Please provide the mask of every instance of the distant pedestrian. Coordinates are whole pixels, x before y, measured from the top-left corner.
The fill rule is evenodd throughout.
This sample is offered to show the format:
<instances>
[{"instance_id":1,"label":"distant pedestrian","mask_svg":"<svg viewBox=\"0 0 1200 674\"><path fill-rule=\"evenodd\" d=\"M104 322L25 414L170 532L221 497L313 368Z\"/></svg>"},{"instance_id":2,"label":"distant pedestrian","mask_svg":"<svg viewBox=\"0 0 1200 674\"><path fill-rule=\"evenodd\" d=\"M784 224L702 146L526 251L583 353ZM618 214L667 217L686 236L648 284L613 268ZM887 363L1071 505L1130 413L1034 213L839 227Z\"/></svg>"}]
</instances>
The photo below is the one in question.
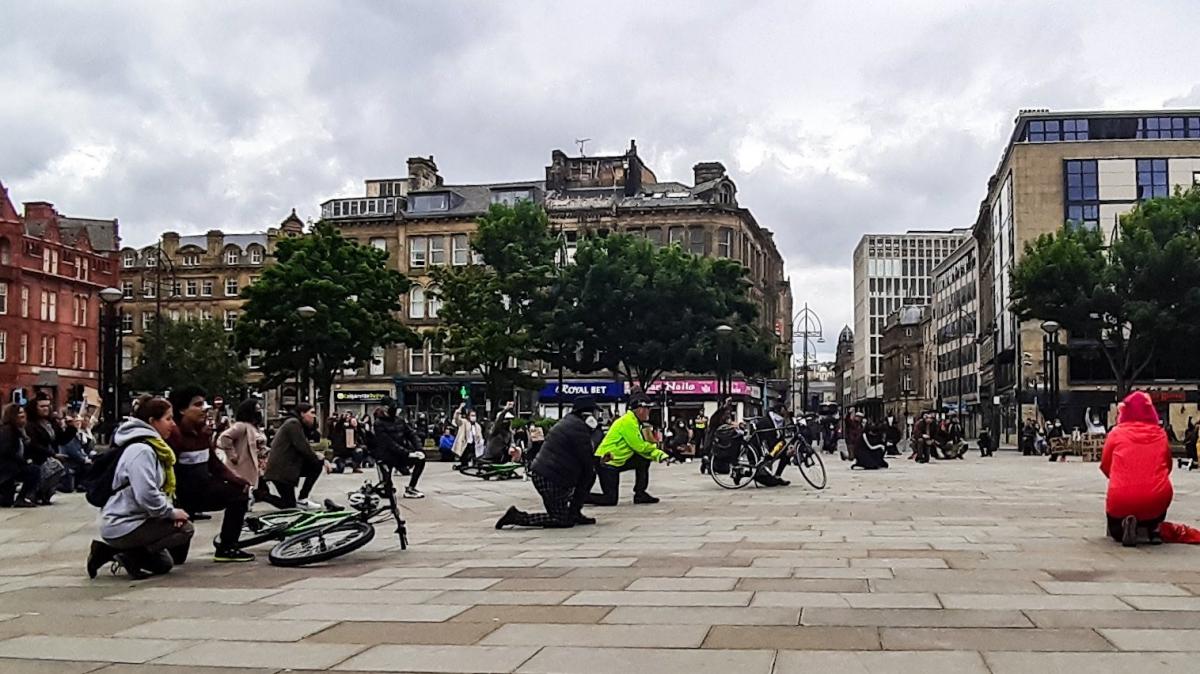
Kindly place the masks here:
<instances>
[{"instance_id":1,"label":"distant pedestrian","mask_svg":"<svg viewBox=\"0 0 1200 674\"><path fill-rule=\"evenodd\" d=\"M0 418L0 507L35 508L36 493L40 480L40 468L27 457L28 438L25 433L27 414L25 410L15 403L6 405Z\"/></svg>"}]
</instances>

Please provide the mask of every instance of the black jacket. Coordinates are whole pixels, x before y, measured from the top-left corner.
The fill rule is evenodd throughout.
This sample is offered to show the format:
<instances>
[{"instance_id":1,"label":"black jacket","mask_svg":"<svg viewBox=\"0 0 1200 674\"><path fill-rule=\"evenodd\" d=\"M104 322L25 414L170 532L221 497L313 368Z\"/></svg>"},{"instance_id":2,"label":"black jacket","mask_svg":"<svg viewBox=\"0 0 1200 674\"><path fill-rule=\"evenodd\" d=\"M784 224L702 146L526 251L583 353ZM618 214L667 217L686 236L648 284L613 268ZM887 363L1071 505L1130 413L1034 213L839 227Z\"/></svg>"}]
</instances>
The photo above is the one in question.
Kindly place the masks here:
<instances>
[{"instance_id":1,"label":"black jacket","mask_svg":"<svg viewBox=\"0 0 1200 674\"><path fill-rule=\"evenodd\" d=\"M26 463L25 454L27 450L27 446L24 434L20 429L10 425L0 426L0 483L6 482L18 474Z\"/></svg>"},{"instance_id":2,"label":"black jacket","mask_svg":"<svg viewBox=\"0 0 1200 674\"><path fill-rule=\"evenodd\" d=\"M381 417L376 419L373 433L368 445L369 451L374 458L393 467L403 467L410 463L407 453L419 450L422 444L414 429L404 421L385 417Z\"/></svg>"},{"instance_id":3,"label":"black jacket","mask_svg":"<svg viewBox=\"0 0 1200 674\"><path fill-rule=\"evenodd\" d=\"M53 422L30 421L25 428L28 439L25 449L25 458L37 465L42 465L45 461L58 453L59 437L62 432L55 428Z\"/></svg>"},{"instance_id":4,"label":"black jacket","mask_svg":"<svg viewBox=\"0 0 1200 674\"><path fill-rule=\"evenodd\" d=\"M594 475L595 467L593 433L582 417L576 414L569 414L551 428L530 469L547 480L563 486L570 487L590 483Z\"/></svg>"}]
</instances>

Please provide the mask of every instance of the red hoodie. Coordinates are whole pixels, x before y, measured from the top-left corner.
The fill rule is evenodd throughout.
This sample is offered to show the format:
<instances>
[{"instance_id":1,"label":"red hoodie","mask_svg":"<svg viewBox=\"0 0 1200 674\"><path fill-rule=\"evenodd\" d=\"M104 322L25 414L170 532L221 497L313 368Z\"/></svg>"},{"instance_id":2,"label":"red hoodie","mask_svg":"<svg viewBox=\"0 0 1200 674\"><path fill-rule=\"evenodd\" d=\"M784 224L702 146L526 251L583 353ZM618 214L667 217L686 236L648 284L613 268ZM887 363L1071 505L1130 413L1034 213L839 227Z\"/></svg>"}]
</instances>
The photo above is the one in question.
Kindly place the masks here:
<instances>
[{"instance_id":1,"label":"red hoodie","mask_svg":"<svg viewBox=\"0 0 1200 674\"><path fill-rule=\"evenodd\" d=\"M1150 398L1146 393L1138 391L1127 396L1119 412L1118 424L1109 434L1105 444L1100 468L1109 479L1107 494L1106 511L1109 516L1122 518L1131 515L1142 521L1163 517L1174 495L1170 477L1172 459L1168 442Z\"/></svg>"}]
</instances>

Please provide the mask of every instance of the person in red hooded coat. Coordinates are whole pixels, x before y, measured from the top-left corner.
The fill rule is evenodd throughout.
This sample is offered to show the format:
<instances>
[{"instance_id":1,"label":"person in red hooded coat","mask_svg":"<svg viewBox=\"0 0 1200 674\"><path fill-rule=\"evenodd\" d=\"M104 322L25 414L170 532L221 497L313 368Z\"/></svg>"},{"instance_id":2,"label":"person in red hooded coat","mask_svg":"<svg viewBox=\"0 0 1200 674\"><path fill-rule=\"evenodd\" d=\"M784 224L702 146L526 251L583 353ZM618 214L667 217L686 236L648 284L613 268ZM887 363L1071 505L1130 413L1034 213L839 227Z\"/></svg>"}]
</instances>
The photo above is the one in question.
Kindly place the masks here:
<instances>
[{"instance_id":1,"label":"person in red hooded coat","mask_svg":"<svg viewBox=\"0 0 1200 674\"><path fill-rule=\"evenodd\" d=\"M1161 542L1157 527L1163 521L1174 494L1171 480L1172 458L1167 438L1148 394L1137 390L1126 397L1118 412L1118 425L1107 435L1100 468L1109 480L1106 504L1109 536L1128 547L1136 545L1139 528L1145 530L1152 545Z\"/></svg>"}]
</instances>

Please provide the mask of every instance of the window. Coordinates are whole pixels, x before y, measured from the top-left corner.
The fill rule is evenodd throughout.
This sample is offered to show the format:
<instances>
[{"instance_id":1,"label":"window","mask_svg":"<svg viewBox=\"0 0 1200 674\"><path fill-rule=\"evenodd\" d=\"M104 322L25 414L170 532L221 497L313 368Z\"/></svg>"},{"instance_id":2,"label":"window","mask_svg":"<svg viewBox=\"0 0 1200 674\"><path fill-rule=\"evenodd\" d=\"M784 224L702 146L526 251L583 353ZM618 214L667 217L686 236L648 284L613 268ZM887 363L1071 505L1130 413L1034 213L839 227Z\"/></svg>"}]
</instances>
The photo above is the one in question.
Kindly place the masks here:
<instances>
[{"instance_id":1,"label":"window","mask_svg":"<svg viewBox=\"0 0 1200 674\"><path fill-rule=\"evenodd\" d=\"M719 228L717 235L717 255L726 258L731 258L733 254L733 230L729 228Z\"/></svg>"},{"instance_id":2,"label":"window","mask_svg":"<svg viewBox=\"0 0 1200 674\"><path fill-rule=\"evenodd\" d=\"M20 295L21 311L21 318L29 318L29 300L30 290L28 286L22 286Z\"/></svg>"},{"instance_id":3,"label":"window","mask_svg":"<svg viewBox=\"0 0 1200 674\"><path fill-rule=\"evenodd\" d=\"M1152 117L1138 119L1137 137L1148 139L1190 138L1200 138L1200 117Z\"/></svg>"},{"instance_id":4,"label":"window","mask_svg":"<svg viewBox=\"0 0 1200 674\"><path fill-rule=\"evenodd\" d=\"M0 282L0 314L8 314L8 284L5 282Z\"/></svg>"},{"instance_id":5,"label":"window","mask_svg":"<svg viewBox=\"0 0 1200 674\"><path fill-rule=\"evenodd\" d=\"M409 305L409 317L415 319L425 318L426 306L425 289L420 286L415 286L410 290Z\"/></svg>"},{"instance_id":6,"label":"window","mask_svg":"<svg viewBox=\"0 0 1200 674\"><path fill-rule=\"evenodd\" d=\"M433 351L432 346L430 348L428 368L430 373L432 374L441 372L441 368L443 359L443 353Z\"/></svg>"},{"instance_id":7,"label":"window","mask_svg":"<svg viewBox=\"0 0 1200 674\"><path fill-rule=\"evenodd\" d=\"M1096 160L1067 160L1066 165L1066 221L1074 226L1094 228L1099 227L1099 213L1097 164Z\"/></svg>"},{"instance_id":8,"label":"window","mask_svg":"<svg viewBox=\"0 0 1200 674\"><path fill-rule=\"evenodd\" d=\"M452 264L456 266L461 266L469 264L469 240L467 234L456 234L451 237L452 245Z\"/></svg>"},{"instance_id":9,"label":"window","mask_svg":"<svg viewBox=\"0 0 1200 674\"><path fill-rule=\"evenodd\" d=\"M386 252L387 252L387 243L386 238L379 237L375 238L369 238L369 244L372 248Z\"/></svg>"},{"instance_id":10,"label":"window","mask_svg":"<svg viewBox=\"0 0 1200 674\"><path fill-rule=\"evenodd\" d=\"M234 328L238 319L238 312L233 310L226 310L224 313L224 329L231 332Z\"/></svg>"},{"instance_id":11,"label":"window","mask_svg":"<svg viewBox=\"0 0 1200 674\"><path fill-rule=\"evenodd\" d=\"M368 365L368 375L380 375L384 374L384 349L380 347L375 347L372 351L372 355Z\"/></svg>"},{"instance_id":12,"label":"window","mask_svg":"<svg viewBox=\"0 0 1200 674\"><path fill-rule=\"evenodd\" d=\"M171 292L170 297L175 298L179 298L182 294L182 282L178 280L173 280L171 284Z\"/></svg>"},{"instance_id":13,"label":"window","mask_svg":"<svg viewBox=\"0 0 1200 674\"><path fill-rule=\"evenodd\" d=\"M48 291L42 291L41 296L41 320L51 322L56 322L57 318L57 293Z\"/></svg>"},{"instance_id":14,"label":"window","mask_svg":"<svg viewBox=\"0 0 1200 674\"><path fill-rule=\"evenodd\" d=\"M72 346L72 367L78 369L82 369L86 368L86 342L82 340L74 340Z\"/></svg>"},{"instance_id":15,"label":"window","mask_svg":"<svg viewBox=\"0 0 1200 674\"><path fill-rule=\"evenodd\" d=\"M199 311L200 320L205 321L211 321L213 318L211 309L205 308Z\"/></svg>"},{"instance_id":16,"label":"window","mask_svg":"<svg viewBox=\"0 0 1200 674\"><path fill-rule=\"evenodd\" d=\"M88 308L90 298L86 295L77 295L74 297L73 316L74 324L80 326L87 326Z\"/></svg>"},{"instance_id":17,"label":"window","mask_svg":"<svg viewBox=\"0 0 1200 674\"><path fill-rule=\"evenodd\" d=\"M248 369L255 370L260 369L261 363L262 352L258 350L250 349L247 355L247 365Z\"/></svg>"},{"instance_id":18,"label":"window","mask_svg":"<svg viewBox=\"0 0 1200 674\"><path fill-rule=\"evenodd\" d=\"M705 251L705 233L703 227L691 227L689 230L689 252L698 255L704 255Z\"/></svg>"},{"instance_id":19,"label":"window","mask_svg":"<svg viewBox=\"0 0 1200 674\"><path fill-rule=\"evenodd\" d=\"M685 243L685 229L682 227L675 226L677 227L670 227L668 231L669 234L668 243L672 245L678 244L682 247Z\"/></svg>"},{"instance_id":20,"label":"window","mask_svg":"<svg viewBox=\"0 0 1200 674\"><path fill-rule=\"evenodd\" d=\"M185 297L196 297L198 293L198 282L194 279L188 279L185 283Z\"/></svg>"},{"instance_id":21,"label":"window","mask_svg":"<svg viewBox=\"0 0 1200 674\"><path fill-rule=\"evenodd\" d=\"M903 367L910 367L912 364L912 359L911 354L903 354Z\"/></svg>"},{"instance_id":22,"label":"window","mask_svg":"<svg viewBox=\"0 0 1200 674\"><path fill-rule=\"evenodd\" d=\"M134 297L134 285L132 281L123 281L121 285L123 299L128 300L132 300Z\"/></svg>"},{"instance_id":23,"label":"window","mask_svg":"<svg viewBox=\"0 0 1200 674\"><path fill-rule=\"evenodd\" d=\"M134 319L132 313L121 313L121 329L123 333L132 333L134 325Z\"/></svg>"},{"instance_id":24,"label":"window","mask_svg":"<svg viewBox=\"0 0 1200 674\"><path fill-rule=\"evenodd\" d=\"M148 281L143 281L143 286L142 293L144 298L155 298L157 289L155 283Z\"/></svg>"},{"instance_id":25,"label":"window","mask_svg":"<svg viewBox=\"0 0 1200 674\"><path fill-rule=\"evenodd\" d=\"M435 288L430 288L427 294L427 314L429 318L437 318L442 304L441 298L437 293Z\"/></svg>"},{"instance_id":26,"label":"window","mask_svg":"<svg viewBox=\"0 0 1200 674\"><path fill-rule=\"evenodd\" d=\"M169 317L172 322L179 322L180 318L180 311L177 309L172 309L168 311Z\"/></svg>"},{"instance_id":27,"label":"window","mask_svg":"<svg viewBox=\"0 0 1200 674\"><path fill-rule=\"evenodd\" d=\"M654 247L661 247L663 244L663 233L661 228L655 227L645 229L645 237Z\"/></svg>"},{"instance_id":28,"label":"window","mask_svg":"<svg viewBox=\"0 0 1200 674\"><path fill-rule=\"evenodd\" d=\"M225 261L226 265L237 265L240 260L240 251L235 247L231 247L226 250L225 257Z\"/></svg>"},{"instance_id":29,"label":"window","mask_svg":"<svg viewBox=\"0 0 1200 674\"><path fill-rule=\"evenodd\" d=\"M79 257L76 266L76 276L81 280L87 281L89 278L90 267L89 260L83 257Z\"/></svg>"},{"instance_id":30,"label":"window","mask_svg":"<svg viewBox=\"0 0 1200 674\"><path fill-rule=\"evenodd\" d=\"M258 246L252 246L249 250L250 263L256 265L262 264L264 259L264 252L262 248Z\"/></svg>"},{"instance_id":31,"label":"window","mask_svg":"<svg viewBox=\"0 0 1200 674\"><path fill-rule=\"evenodd\" d=\"M229 297L237 296L239 291L237 278L227 278L225 281L224 291L226 296Z\"/></svg>"},{"instance_id":32,"label":"window","mask_svg":"<svg viewBox=\"0 0 1200 674\"><path fill-rule=\"evenodd\" d=\"M7 332L0 330L0 362L7 362Z\"/></svg>"},{"instance_id":33,"label":"window","mask_svg":"<svg viewBox=\"0 0 1200 674\"><path fill-rule=\"evenodd\" d=\"M1066 120L1038 120L1030 121L1028 125L1028 142L1035 142L1074 141L1088 140L1089 123L1088 119L1070 119Z\"/></svg>"},{"instance_id":34,"label":"window","mask_svg":"<svg viewBox=\"0 0 1200 674\"><path fill-rule=\"evenodd\" d=\"M185 253L183 256L183 266L198 266L200 263L201 257L199 253Z\"/></svg>"},{"instance_id":35,"label":"window","mask_svg":"<svg viewBox=\"0 0 1200 674\"><path fill-rule=\"evenodd\" d=\"M44 366L54 366L56 359L56 336L44 335L41 339L41 359L40 364Z\"/></svg>"},{"instance_id":36,"label":"window","mask_svg":"<svg viewBox=\"0 0 1200 674\"><path fill-rule=\"evenodd\" d=\"M509 206L514 206L519 200L532 200L532 193L529 188L516 189L493 190L491 197L491 203L496 204L503 204Z\"/></svg>"},{"instance_id":37,"label":"window","mask_svg":"<svg viewBox=\"0 0 1200 674\"><path fill-rule=\"evenodd\" d=\"M5 265L11 264L11 244L7 238L0 237L0 264Z\"/></svg>"},{"instance_id":38,"label":"window","mask_svg":"<svg viewBox=\"0 0 1200 674\"><path fill-rule=\"evenodd\" d=\"M23 333L20 338L19 353L19 362L22 364L28 363L29 337L27 333Z\"/></svg>"},{"instance_id":39,"label":"window","mask_svg":"<svg viewBox=\"0 0 1200 674\"><path fill-rule=\"evenodd\" d=\"M142 318L142 332L149 330L154 320L154 314L148 311L146 312L142 312L141 316Z\"/></svg>"},{"instance_id":40,"label":"window","mask_svg":"<svg viewBox=\"0 0 1200 674\"><path fill-rule=\"evenodd\" d=\"M412 268L423 268L426 266L427 254L427 241L425 236L413 236L408 239L410 255L410 261L409 266Z\"/></svg>"},{"instance_id":41,"label":"window","mask_svg":"<svg viewBox=\"0 0 1200 674\"><path fill-rule=\"evenodd\" d=\"M136 264L136 254L131 252L129 253L125 253L122 258L122 264L123 268L133 268Z\"/></svg>"},{"instance_id":42,"label":"window","mask_svg":"<svg viewBox=\"0 0 1200 674\"><path fill-rule=\"evenodd\" d=\"M416 213L444 211L448 210L449 204L449 195L445 193L440 194L412 195L409 200L409 211Z\"/></svg>"},{"instance_id":43,"label":"window","mask_svg":"<svg viewBox=\"0 0 1200 674\"><path fill-rule=\"evenodd\" d=\"M134 365L133 360L133 352L131 346L123 346L121 354L121 365L120 369L124 372L132 369Z\"/></svg>"},{"instance_id":44,"label":"window","mask_svg":"<svg viewBox=\"0 0 1200 674\"><path fill-rule=\"evenodd\" d=\"M201 296L209 297L213 295L213 291L214 281L211 279L203 279L201 285Z\"/></svg>"},{"instance_id":45,"label":"window","mask_svg":"<svg viewBox=\"0 0 1200 674\"><path fill-rule=\"evenodd\" d=\"M158 262L156 251L152 250L145 251L145 267L156 267Z\"/></svg>"},{"instance_id":46,"label":"window","mask_svg":"<svg viewBox=\"0 0 1200 674\"><path fill-rule=\"evenodd\" d=\"M415 348L409 350L409 374L424 374L426 369L426 360L424 346Z\"/></svg>"},{"instance_id":47,"label":"window","mask_svg":"<svg viewBox=\"0 0 1200 674\"><path fill-rule=\"evenodd\" d=\"M1140 159L1136 161L1137 173L1138 196L1140 200L1169 196L1168 169L1168 159Z\"/></svg>"},{"instance_id":48,"label":"window","mask_svg":"<svg viewBox=\"0 0 1200 674\"><path fill-rule=\"evenodd\" d=\"M445 247L445 238L442 236L433 236L429 238L429 256L428 261L431 266L438 266L446 264Z\"/></svg>"}]
</instances>

